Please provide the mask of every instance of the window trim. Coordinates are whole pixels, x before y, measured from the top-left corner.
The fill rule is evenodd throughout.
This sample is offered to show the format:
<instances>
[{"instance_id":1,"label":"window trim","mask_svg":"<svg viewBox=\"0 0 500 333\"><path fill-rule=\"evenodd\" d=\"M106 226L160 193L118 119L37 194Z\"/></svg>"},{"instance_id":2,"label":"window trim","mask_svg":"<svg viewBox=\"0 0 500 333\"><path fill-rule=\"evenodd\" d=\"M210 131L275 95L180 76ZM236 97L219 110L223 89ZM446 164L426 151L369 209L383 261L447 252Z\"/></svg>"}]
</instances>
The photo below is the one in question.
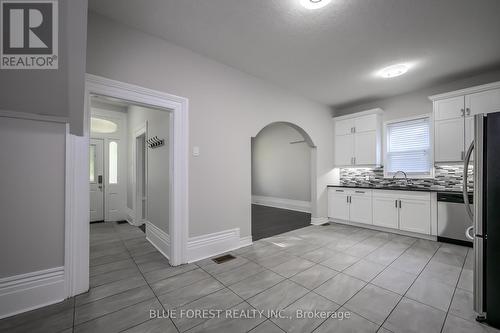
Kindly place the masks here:
<instances>
[{"instance_id":1,"label":"window trim","mask_svg":"<svg viewBox=\"0 0 500 333\"><path fill-rule=\"evenodd\" d=\"M427 118L429 121L429 140L430 148L429 146L430 163L431 167L429 173L407 173L407 177L410 179L430 179L435 177L434 156L434 121L432 113L427 113L425 114L395 119L384 122L383 131L383 156L384 166L387 166L388 155L387 146L388 148L388 143L387 126L396 123L418 120ZM392 179L394 173L389 173L386 167L384 167L384 178L388 179Z\"/></svg>"}]
</instances>

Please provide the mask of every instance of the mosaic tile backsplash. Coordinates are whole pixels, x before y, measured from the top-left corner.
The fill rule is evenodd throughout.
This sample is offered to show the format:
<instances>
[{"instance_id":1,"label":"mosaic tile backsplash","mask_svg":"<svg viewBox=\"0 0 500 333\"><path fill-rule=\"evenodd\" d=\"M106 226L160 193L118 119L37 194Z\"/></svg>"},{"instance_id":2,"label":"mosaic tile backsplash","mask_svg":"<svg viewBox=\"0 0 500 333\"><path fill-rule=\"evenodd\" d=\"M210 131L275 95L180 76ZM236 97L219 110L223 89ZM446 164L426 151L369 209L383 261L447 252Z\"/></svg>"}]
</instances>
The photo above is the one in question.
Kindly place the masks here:
<instances>
[{"instance_id":1,"label":"mosaic tile backsplash","mask_svg":"<svg viewBox=\"0 0 500 333\"><path fill-rule=\"evenodd\" d=\"M402 185L405 181L400 179L384 178L384 174L383 167L371 169L367 168L340 168L340 184L347 186L381 186ZM446 191L462 191L463 173L463 166L457 165L455 166L435 166L435 178L411 179L412 185L423 188L427 188ZM471 165L468 171L468 189L473 190L473 174ZM400 178L402 175L398 175Z\"/></svg>"}]
</instances>

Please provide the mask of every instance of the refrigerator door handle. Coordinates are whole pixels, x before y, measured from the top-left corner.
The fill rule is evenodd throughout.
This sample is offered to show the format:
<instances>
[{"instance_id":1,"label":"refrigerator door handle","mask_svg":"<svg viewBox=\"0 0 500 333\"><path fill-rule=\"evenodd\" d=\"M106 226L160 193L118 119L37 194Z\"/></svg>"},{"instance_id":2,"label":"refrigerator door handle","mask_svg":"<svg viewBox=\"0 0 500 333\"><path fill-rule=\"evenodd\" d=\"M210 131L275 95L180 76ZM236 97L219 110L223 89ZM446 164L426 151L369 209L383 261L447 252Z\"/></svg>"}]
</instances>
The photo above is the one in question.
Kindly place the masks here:
<instances>
[{"instance_id":1,"label":"refrigerator door handle","mask_svg":"<svg viewBox=\"0 0 500 333\"><path fill-rule=\"evenodd\" d=\"M468 193L468 169L473 149L474 151L474 141L473 141L468 149L464 160L463 181L463 196L466 209L467 213L472 220L474 220L474 215L471 207L469 202Z\"/></svg>"},{"instance_id":2,"label":"refrigerator door handle","mask_svg":"<svg viewBox=\"0 0 500 333\"><path fill-rule=\"evenodd\" d=\"M467 228L465 234L466 237L471 240L474 240L474 236L473 234L474 230L474 226L471 226ZM472 230L472 235L471 233Z\"/></svg>"}]
</instances>

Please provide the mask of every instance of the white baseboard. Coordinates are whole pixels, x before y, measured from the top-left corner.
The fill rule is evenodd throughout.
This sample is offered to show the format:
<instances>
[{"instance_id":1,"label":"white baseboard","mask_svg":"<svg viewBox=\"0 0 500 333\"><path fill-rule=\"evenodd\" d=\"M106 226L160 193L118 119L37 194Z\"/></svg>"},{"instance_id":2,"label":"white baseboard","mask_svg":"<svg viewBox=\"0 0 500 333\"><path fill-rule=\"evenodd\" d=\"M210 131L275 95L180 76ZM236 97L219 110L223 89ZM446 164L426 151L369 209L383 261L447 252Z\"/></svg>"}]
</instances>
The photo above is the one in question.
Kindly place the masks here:
<instances>
[{"instance_id":1,"label":"white baseboard","mask_svg":"<svg viewBox=\"0 0 500 333\"><path fill-rule=\"evenodd\" d=\"M421 234L419 233L405 231L397 229L390 228L373 225L366 224L353 222L349 221L333 219L330 219L330 222L338 223L343 224L364 228L385 232L397 234L407 236L424 239L428 240L437 241L437 236Z\"/></svg>"},{"instance_id":2,"label":"white baseboard","mask_svg":"<svg viewBox=\"0 0 500 333\"><path fill-rule=\"evenodd\" d=\"M244 237L240 239L240 232L239 228L218 232L189 238L187 247L188 259L189 263L207 258L246 246L251 244L251 236Z\"/></svg>"},{"instance_id":3,"label":"white baseboard","mask_svg":"<svg viewBox=\"0 0 500 333\"><path fill-rule=\"evenodd\" d=\"M253 244L252 237L253 236L245 236L247 237L242 237L240 238L240 242L239 247L244 247L249 246Z\"/></svg>"},{"instance_id":4,"label":"white baseboard","mask_svg":"<svg viewBox=\"0 0 500 333\"><path fill-rule=\"evenodd\" d=\"M311 220L311 224L314 225L321 225L329 222L329 219L326 217L312 217Z\"/></svg>"},{"instance_id":5,"label":"white baseboard","mask_svg":"<svg viewBox=\"0 0 500 333\"><path fill-rule=\"evenodd\" d=\"M49 269L33 272L0 279L0 319L4 318L52 304L63 301L66 297L64 267L57 267Z\"/></svg>"},{"instance_id":6,"label":"white baseboard","mask_svg":"<svg viewBox=\"0 0 500 333\"><path fill-rule=\"evenodd\" d=\"M170 259L171 248L170 243L170 236L166 233L150 222L146 222L146 239L161 253L167 258Z\"/></svg>"},{"instance_id":7,"label":"white baseboard","mask_svg":"<svg viewBox=\"0 0 500 333\"><path fill-rule=\"evenodd\" d=\"M273 197L264 196L252 195L252 203L255 204L272 207L291 210L309 213L311 212L311 201L304 201L288 199Z\"/></svg>"},{"instance_id":8,"label":"white baseboard","mask_svg":"<svg viewBox=\"0 0 500 333\"><path fill-rule=\"evenodd\" d=\"M127 207L125 209L125 220L130 224L134 226L139 226L143 223L137 220L136 217L134 210L131 209Z\"/></svg>"}]
</instances>

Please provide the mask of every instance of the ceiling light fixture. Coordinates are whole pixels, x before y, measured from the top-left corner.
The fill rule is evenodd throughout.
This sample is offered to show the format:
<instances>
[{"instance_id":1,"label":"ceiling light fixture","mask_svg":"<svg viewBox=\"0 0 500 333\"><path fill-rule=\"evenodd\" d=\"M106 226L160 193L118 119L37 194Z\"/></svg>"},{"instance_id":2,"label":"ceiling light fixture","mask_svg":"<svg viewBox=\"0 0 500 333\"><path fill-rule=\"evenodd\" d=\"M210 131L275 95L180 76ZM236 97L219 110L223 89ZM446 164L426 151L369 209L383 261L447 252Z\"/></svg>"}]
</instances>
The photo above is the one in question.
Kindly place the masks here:
<instances>
[{"instance_id":1,"label":"ceiling light fixture","mask_svg":"<svg viewBox=\"0 0 500 333\"><path fill-rule=\"evenodd\" d=\"M329 4L332 0L300 0L300 4L307 9L318 9L323 7Z\"/></svg>"},{"instance_id":2,"label":"ceiling light fixture","mask_svg":"<svg viewBox=\"0 0 500 333\"><path fill-rule=\"evenodd\" d=\"M384 68L378 72L378 76L382 77L383 78L393 78L404 74L409 70L410 66L407 64L395 64L397 65L392 65L385 68Z\"/></svg>"}]
</instances>

